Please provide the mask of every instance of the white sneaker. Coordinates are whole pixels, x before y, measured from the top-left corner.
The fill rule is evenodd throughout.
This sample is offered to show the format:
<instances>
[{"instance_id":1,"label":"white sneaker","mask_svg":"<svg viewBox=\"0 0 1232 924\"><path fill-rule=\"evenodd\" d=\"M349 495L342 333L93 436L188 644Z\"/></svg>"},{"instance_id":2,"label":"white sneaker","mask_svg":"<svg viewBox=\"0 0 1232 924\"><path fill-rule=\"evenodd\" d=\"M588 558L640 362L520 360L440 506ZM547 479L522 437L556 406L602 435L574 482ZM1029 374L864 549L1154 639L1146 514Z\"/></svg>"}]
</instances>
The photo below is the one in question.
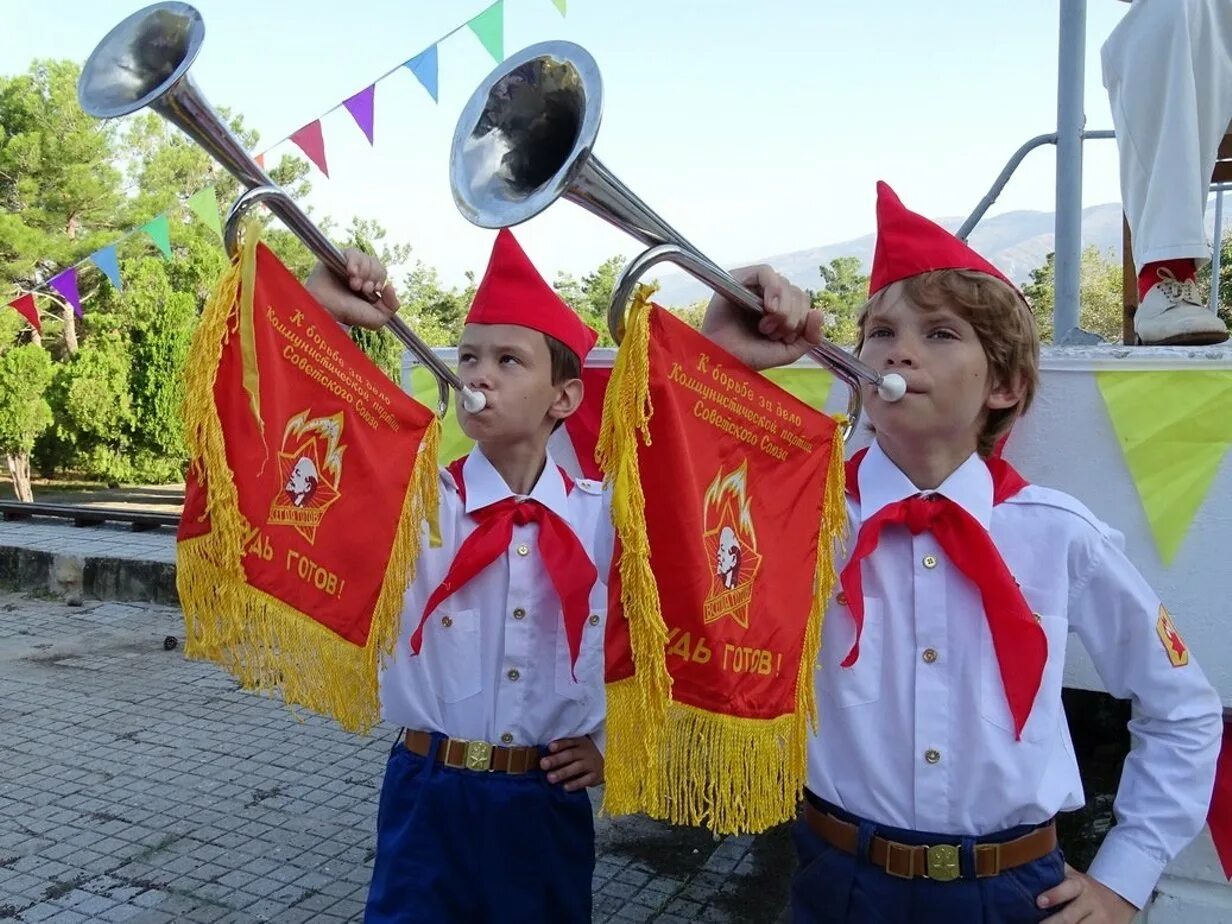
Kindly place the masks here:
<instances>
[{"instance_id":1,"label":"white sneaker","mask_svg":"<svg viewBox=\"0 0 1232 924\"><path fill-rule=\"evenodd\" d=\"M1159 280L1148 292L1134 314L1134 326L1140 345L1208 345L1221 343L1228 339L1229 332L1223 321L1206 307L1195 280L1191 278L1183 282L1178 281L1169 269L1159 268L1157 272Z\"/></svg>"}]
</instances>

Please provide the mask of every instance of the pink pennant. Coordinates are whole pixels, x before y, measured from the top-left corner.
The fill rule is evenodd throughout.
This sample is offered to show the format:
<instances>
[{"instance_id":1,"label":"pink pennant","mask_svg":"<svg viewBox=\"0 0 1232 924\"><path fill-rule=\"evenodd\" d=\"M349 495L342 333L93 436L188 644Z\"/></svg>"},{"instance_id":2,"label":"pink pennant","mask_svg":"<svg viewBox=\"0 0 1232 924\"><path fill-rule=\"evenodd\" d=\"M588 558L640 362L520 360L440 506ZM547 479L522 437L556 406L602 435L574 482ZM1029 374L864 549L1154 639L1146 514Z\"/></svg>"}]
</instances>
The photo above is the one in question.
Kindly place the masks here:
<instances>
[{"instance_id":1,"label":"pink pennant","mask_svg":"<svg viewBox=\"0 0 1232 924\"><path fill-rule=\"evenodd\" d=\"M319 120L315 120L296 131L290 138L321 171L325 176L329 176L327 166L321 125Z\"/></svg>"},{"instance_id":2,"label":"pink pennant","mask_svg":"<svg viewBox=\"0 0 1232 924\"><path fill-rule=\"evenodd\" d=\"M254 158L255 162L261 170L265 170L265 153L257 153Z\"/></svg>"},{"instance_id":3,"label":"pink pennant","mask_svg":"<svg viewBox=\"0 0 1232 924\"><path fill-rule=\"evenodd\" d=\"M9 303L9 306L14 308L20 314L41 334L41 326L34 296L32 293L26 293Z\"/></svg>"},{"instance_id":4,"label":"pink pennant","mask_svg":"<svg viewBox=\"0 0 1232 924\"><path fill-rule=\"evenodd\" d=\"M48 284L63 296L73 308L75 315L79 318L83 317L75 267L70 267L48 280Z\"/></svg>"},{"instance_id":5,"label":"pink pennant","mask_svg":"<svg viewBox=\"0 0 1232 924\"><path fill-rule=\"evenodd\" d=\"M343 102L345 106L368 139L371 145L373 142L374 110L374 98L375 84L373 84Z\"/></svg>"}]
</instances>

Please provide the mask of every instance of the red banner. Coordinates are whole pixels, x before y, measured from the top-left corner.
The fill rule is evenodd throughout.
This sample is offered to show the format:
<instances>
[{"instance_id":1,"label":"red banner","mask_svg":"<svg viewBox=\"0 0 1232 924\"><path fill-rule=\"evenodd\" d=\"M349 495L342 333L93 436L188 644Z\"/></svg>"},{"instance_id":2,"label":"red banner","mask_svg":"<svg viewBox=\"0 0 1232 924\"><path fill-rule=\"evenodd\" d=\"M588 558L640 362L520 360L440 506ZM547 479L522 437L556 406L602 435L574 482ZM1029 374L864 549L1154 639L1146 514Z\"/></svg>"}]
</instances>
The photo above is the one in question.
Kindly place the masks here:
<instances>
[{"instance_id":1,"label":"red banner","mask_svg":"<svg viewBox=\"0 0 1232 924\"><path fill-rule=\"evenodd\" d=\"M807 727L814 713L812 672L819 642L822 605L833 583L832 544L845 523L841 438L836 423L759 375L659 307L638 304L626 316L627 331L607 393L600 457L613 488L613 515L622 549L614 595L627 620L610 613L607 807L614 812L642 811L678 823L706 825L719 832L758 831L792 817L803 785Z\"/></svg>"},{"instance_id":2,"label":"red banner","mask_svg":"<svg viewBox=\"0 0 1232 924\"><path fill-rule=\"evenodd\" d=\"M188 630L186 653L226 665L246 687L278 689L286 700L331 715L347 728L365 729L378 721L377 670L380 655L393 649L404 591L428 511L435 512L435 416L389 381L265 246L249 246L204 312L190 352L186 412L192 464L177 553L177 578Z\"/></svg>"}]
</instances>

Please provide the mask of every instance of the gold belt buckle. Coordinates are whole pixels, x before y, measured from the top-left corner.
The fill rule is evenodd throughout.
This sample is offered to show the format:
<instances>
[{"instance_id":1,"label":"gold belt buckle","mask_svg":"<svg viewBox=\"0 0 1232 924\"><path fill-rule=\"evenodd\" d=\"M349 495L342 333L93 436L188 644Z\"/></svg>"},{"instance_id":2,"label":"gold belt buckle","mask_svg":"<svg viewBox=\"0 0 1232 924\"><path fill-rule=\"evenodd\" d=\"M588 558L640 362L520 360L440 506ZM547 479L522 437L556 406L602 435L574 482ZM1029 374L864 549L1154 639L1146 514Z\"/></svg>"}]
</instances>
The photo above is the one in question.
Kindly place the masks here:
<instances>
[{"instance_id":1,"label":"gold belt buckle","mask_svg":"<svg viewBox=\"0 0 1232 924\"><path fill-rule=\"evenodd\" d=\"M937 881L952 881L960 876L959 851L957 846L944 844L927 847L927 861L926 868L928 878Z\"/></svg>"},{"instance_id":2,"label":"gold belt buckle","mask_svg":"<svg viewBox=\"0 0 1232 924\"><path fill-rule=\"evenodd\" d=\"M490 769L493 746L486 741L478 740L471 740L466 742L465 757L465 768L473 771L486 771Z\"/></svg>"}]
</instances>

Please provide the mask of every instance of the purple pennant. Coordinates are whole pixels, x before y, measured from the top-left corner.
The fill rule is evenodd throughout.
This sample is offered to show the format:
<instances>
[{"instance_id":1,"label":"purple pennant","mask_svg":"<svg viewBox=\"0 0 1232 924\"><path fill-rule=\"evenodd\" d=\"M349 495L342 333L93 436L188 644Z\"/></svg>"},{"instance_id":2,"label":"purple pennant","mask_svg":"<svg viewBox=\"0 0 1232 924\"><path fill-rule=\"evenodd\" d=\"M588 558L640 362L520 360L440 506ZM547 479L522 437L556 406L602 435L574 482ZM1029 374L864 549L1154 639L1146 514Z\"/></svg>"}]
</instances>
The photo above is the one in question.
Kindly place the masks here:
<instances>
[{"instance_id":1,"label":"purple pennant","mask_svg":"<svg viewBox=\"0 0 1232 924\"><path fill-rule=\"evenodd\" d=\"M79 318L83 317L75 267L69 267L50 279L47 283L66 299L72 305L75 315Z\"/></svg>"},{"instance_id":2,"label":"purple pennant","mask_svg":"<svg viewBox=\"0 0 1232 924\"><path fill-rule=\"evenodd\" d=\"M374 110L374 98L375 84L373 84L343 102L345 106L368 139L371 145L373 142Z\"/></svg>"}]
</instances>

